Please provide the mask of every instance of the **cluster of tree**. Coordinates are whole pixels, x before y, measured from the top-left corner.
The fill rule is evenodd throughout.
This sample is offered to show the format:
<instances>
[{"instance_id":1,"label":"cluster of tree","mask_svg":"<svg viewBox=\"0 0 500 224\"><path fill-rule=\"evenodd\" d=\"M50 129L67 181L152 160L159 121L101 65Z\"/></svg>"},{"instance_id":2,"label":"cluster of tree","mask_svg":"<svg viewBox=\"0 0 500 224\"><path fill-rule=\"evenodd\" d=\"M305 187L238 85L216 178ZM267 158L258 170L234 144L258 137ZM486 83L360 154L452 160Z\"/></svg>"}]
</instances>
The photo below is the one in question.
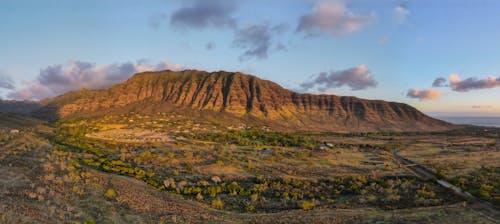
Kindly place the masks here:
<instances>
[{"instance_id":1,"label":"cluster of tree","mask_svg":"<svg viewBox=\"0 0 500 224\"><path fill-rule=\"evenodd\" d=\"M282 205L284 201L288 206L281 209L300 208L307 210L314 208L318 204L326 205L331 204L339 198L360 198L355 202L389 209L422 206L439 205L444 203L443 199L438 197L438 193L453 197L447 193L440 191L435 186L428 183L424 183L414 178L381 178L377 179L346 177L335 178L316 180L251 178L235 180L228 180L217 183L200 180L187 181L179 178L176 182L173 178L165 182L166 190L173 193L177 193L209 203L215 200L222 200L223 204L231 206L246 205L245 207L240 207L241 210L252 211L256 209L261 209L256 201L263 199L268 202L274 201Z\"/></svg>"},{"instance_id":2,"label":"cluster of tree","mask_svg":"<svg viewBox=\"0 0 500 224\"><path fill-rule=\"evenodd\" d=\"M137 166L133 166L132 164L118 160L112 160L104 158L95 159L89 158L81 159L81 162L89 166L91 166L100 170L113 173L134 177L143 181L157 189L162 190L166 187L159 181L155 175L155 173L149 172Z\"/></svg>"}]
</instances>

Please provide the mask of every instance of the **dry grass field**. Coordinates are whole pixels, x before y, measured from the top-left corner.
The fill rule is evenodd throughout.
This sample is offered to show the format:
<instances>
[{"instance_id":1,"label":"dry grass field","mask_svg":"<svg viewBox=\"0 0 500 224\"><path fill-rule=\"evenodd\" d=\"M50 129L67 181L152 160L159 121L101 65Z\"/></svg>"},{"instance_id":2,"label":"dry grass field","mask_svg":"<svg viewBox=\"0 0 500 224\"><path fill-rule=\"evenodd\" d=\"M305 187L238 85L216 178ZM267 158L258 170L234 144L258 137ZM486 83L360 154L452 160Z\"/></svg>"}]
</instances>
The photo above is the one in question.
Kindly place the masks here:
<instances>
[{"instance_id":1,"label":"dry grass field","mask_svg":"<svg viewBox=\"0 0 500 224\"><path fill-rule=\"evenodd\" d=\"M195 135L183 131L171 132L178 141L120 141L119 136L141 139L161 132L154 130L156 119L152 116L142 123L137 122L137 118L147 116L134 114L134 125L129 124L130 117L119 116L123 122L106 118L85 121L71 120L60 122L53 126L38 122L32 126L3 126L0 132L0 223L239 223L437 223L497 223L494 219L484 213L473 203L468 203L447 190L431 182L421 181L405 169L393 158L390 148L402 145L401 154L436 171L452 181L458 178L464 178L463 188L478 189L473 193L494 193L497 189L494 180L497 171L480 172L479 188L466 176L485 167L498 168L498 145L495 138L445 134L435 135L400 135L372 134L357 136L329 134L290 134L233 127L225 129L221 127ZM32 121L16 117L12 124ZM195 126L203 130L211 128L210 124ZM172 126L172 130L184 130L189 128ZM445 171L439 166L444 163L449 168ZM19 133L11 133L12 128L19 128Z\"/></svg>"}]
</instances>

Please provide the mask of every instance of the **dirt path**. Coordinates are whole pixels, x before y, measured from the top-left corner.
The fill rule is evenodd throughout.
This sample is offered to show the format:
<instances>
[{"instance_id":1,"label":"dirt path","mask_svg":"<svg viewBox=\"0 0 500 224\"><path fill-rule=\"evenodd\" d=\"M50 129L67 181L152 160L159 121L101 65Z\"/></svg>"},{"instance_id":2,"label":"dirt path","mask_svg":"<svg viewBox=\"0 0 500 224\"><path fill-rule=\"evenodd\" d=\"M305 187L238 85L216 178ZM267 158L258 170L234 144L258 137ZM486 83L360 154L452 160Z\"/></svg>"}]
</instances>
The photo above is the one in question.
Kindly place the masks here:
<instances>
[{"instance_id":1,"label":"dirt path","mask_svg":"<svg viewBox=\"0 0 500 224\"><path fill-rule=\"evenodd\" d=\"M452 184L445 180L437 178L437 175L427 168L399 155L398 153L398 149L393 149L393 156L406 168L410 170L418 177L425 181L433 180L438 184L453 191L456 194L462 197L468 201L474 204L475 208L477 206L481 213L493 221L500 223L498 220L500 220L500 209L496 206L488 202L475 197L471 194Z\"/></svg>"}]
</instances>

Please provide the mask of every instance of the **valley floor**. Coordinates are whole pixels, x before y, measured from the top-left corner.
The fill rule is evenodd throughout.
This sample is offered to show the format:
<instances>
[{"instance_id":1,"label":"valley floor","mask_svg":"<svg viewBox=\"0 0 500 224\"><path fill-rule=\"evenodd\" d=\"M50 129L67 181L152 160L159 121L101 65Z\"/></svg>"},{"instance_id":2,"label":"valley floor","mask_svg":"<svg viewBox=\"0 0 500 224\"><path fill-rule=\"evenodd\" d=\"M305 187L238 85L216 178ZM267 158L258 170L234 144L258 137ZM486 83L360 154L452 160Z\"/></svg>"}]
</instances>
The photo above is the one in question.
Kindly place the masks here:
<instances>
[{"instance_id":1,"label":"valley floor","mask_svg":"<svg viewBox=\"0 0 500 224\"><path fill-rule=\"evenodd\" d=\"M498 204L500 152L498 142L498 133L485 134L473 129L464 133L420 134L382 134L345 135L321 133L283 134L246 130L211 133L200 131L199 136L187 135L181 130L172 136L176 141L149 142L140 144L84 137L90 133L117 134L126 133L128 137L141 128L157 136L163 135L148 127L146 122L145 127L107 126L100 120L90 122L68 121L54 125L18 117L0 121L0 223L499 223L498 211L489 212L479 203L465 200L431 181L420 180L394 158L390 149L399 148L401 155L423 165L440 177L470 192L482 200ZM120 132L112 133L115 127L120 127Z\"/></svg>"}]
</instances>

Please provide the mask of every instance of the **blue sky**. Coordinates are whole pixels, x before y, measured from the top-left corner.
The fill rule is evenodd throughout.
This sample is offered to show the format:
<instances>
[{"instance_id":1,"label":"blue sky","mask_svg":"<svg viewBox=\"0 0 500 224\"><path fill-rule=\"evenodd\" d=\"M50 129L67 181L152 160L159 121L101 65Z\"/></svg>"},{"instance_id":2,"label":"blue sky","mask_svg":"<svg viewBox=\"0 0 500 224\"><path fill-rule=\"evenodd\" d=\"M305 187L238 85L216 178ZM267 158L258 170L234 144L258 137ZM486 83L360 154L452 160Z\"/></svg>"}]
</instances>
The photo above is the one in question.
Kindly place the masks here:
<instances>
[{"instance_id":1,"label":"blue sky","mask_svg":"<svg viewBox=\"0 0 500 224\"><path fill-rule=\"evenodd\" d=\"M491 0L475 1L445 0L440 1L422 0L407 1L387 0L368 1L354 0L281 0L275 1L253 0L184 0L113 0L60 1L56 0L0 0L0 97L16 99L37 99L53 96L79 87L104 88L125 79L134 72L149 70L194 68L212 71L217 70L240 71L274 81L287 88L302 92L348 95L371 99L380 99L407 103L432 115L469 115L500 116L500 43L500 1ZM444 83L433 87L433 83L439 77L445 78ZM455 73L459 79L449 79Z\"/></svg>"}]
</instances>

